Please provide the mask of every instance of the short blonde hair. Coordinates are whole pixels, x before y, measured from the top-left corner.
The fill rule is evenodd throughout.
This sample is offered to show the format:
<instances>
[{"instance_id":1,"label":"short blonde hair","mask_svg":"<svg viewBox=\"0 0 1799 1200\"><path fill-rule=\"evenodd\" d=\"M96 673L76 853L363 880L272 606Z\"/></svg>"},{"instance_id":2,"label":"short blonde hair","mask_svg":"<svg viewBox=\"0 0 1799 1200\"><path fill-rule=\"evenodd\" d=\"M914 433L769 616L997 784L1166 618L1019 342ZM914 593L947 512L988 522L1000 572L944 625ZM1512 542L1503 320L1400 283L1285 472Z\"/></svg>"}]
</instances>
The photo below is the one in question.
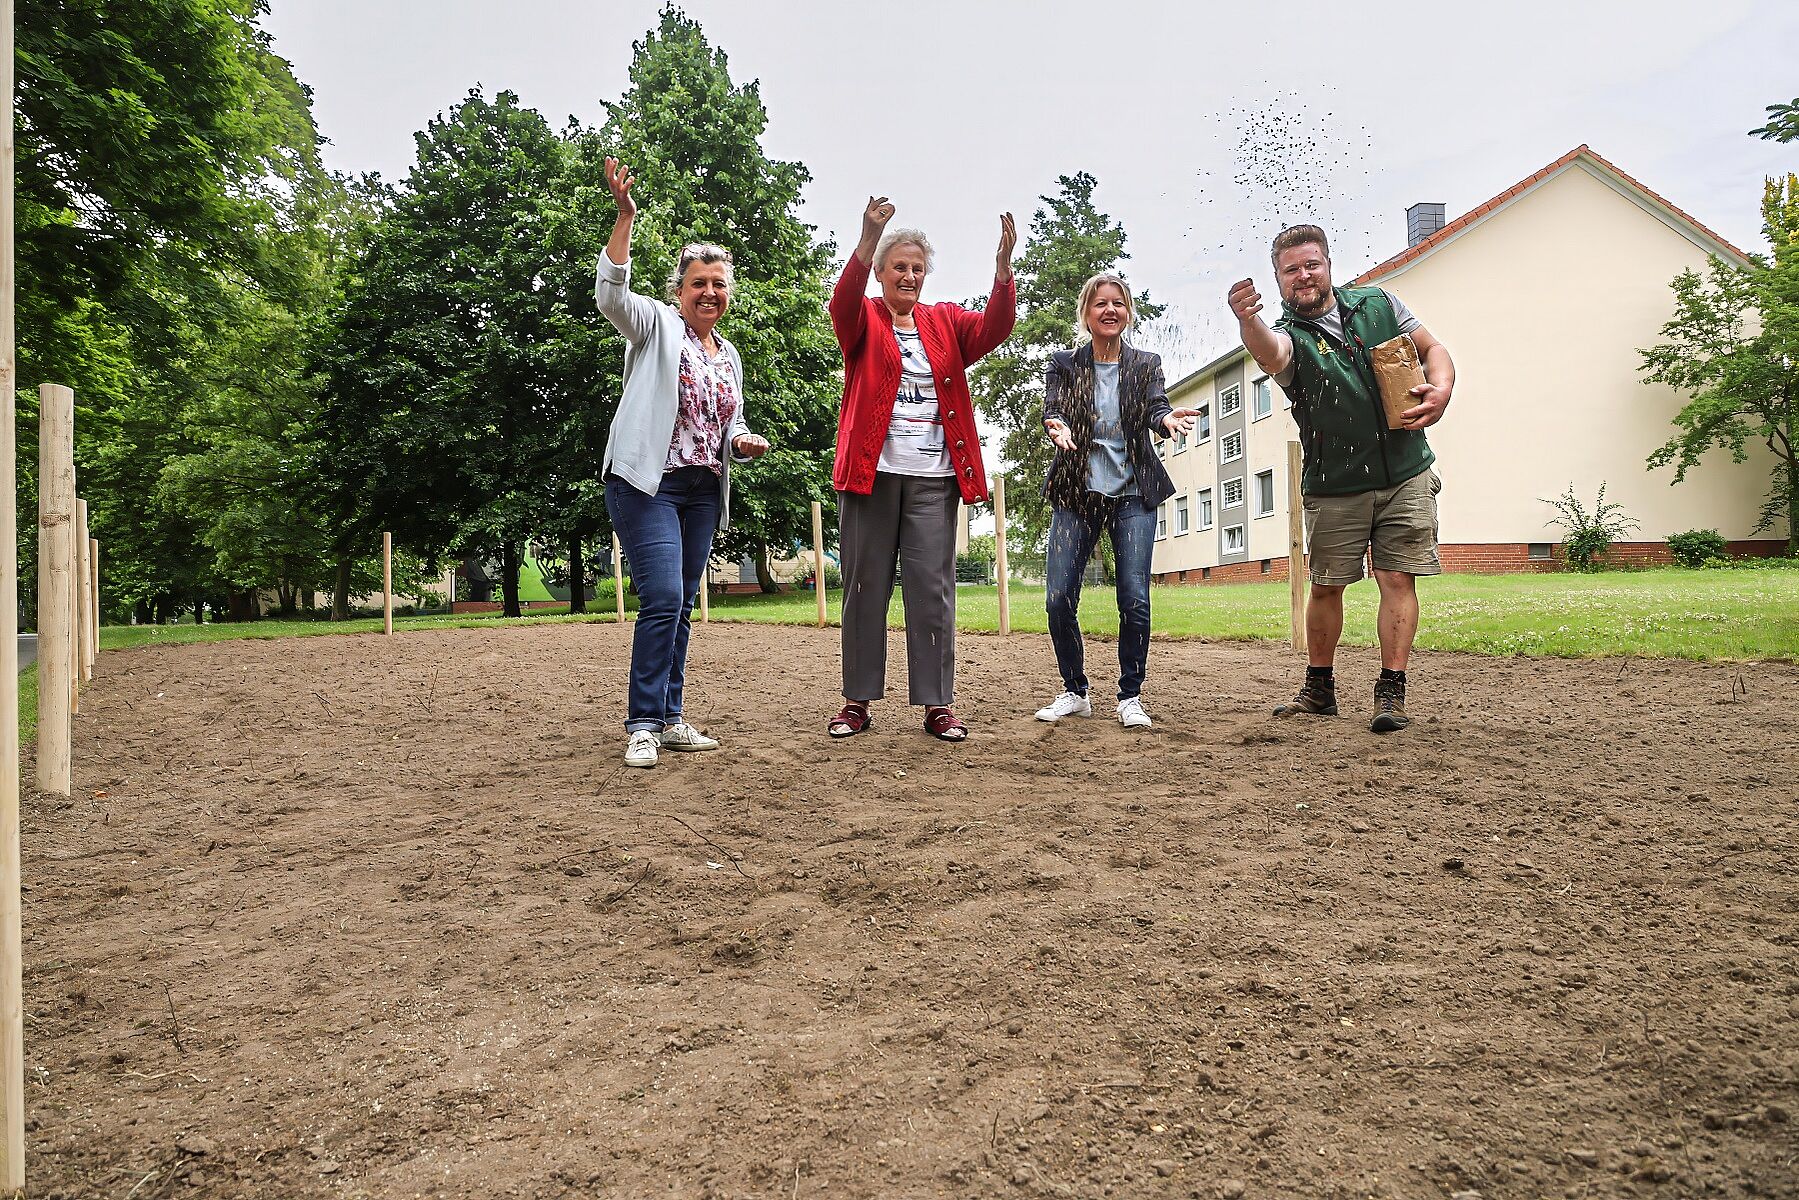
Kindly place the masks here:
<instances>
[{"instance_id":1,"label":"short blonde hair","mask_svg":"<svg viewBox=\"0 0 1799 1200\"><path fill-rule=\"evenodd\" d=\"M873 259L874 267L877 272L883 268L887 258L894 247L901 245L914 245L924 254L927 274L934 269L934 249L924 233L918 229L903 228L886 233L880 240Z\"/></svg>"},{"instance_id":2,"label":"short blonde hair","mask_svg":"<svg viewBox=\"0 0 1799 1200\"><path fill-rule=\"evenodd\" d=\"M1087 309L1099 287L1110 283L1122 292L1127 312L1127 331L1134 326L1137 316L1133 294L1130 287L1123 277L1113 272L1099 272L1090 277L1083 285L1079 297L1075 322L1075 331L1078 338L1091 341L1092 334L1087 325Z\"/></svg>"},{"instance_id":3,"label":"short blonde hair","mask_svg":"<svg viewBox=\"0 0 1799 1200\"><path fill-rule=\"evenodd\" d=\"M666 294L670 302L678 304L686 270L695 262L707 264L721 263L725 264L725 274L727 291L734 289L734 264L730 250L716 244L700 243L689 243L681 249L675 267L667 279Z\"/></svg>"}]
</instances>

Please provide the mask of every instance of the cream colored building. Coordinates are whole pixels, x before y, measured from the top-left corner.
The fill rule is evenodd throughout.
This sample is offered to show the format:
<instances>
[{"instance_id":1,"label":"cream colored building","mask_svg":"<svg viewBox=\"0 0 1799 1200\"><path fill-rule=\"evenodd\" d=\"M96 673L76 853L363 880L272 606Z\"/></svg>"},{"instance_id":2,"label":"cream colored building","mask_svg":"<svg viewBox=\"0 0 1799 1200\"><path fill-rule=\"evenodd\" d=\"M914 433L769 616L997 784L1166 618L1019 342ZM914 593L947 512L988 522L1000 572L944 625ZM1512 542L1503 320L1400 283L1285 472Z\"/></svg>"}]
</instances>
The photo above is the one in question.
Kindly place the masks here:
<instances>
[{"instance_id":1,"label":"cream colored building","mask_svg":"<svg viewBox=\"0 0 1799 1200\"><path fill-rule=\"evenodd\" d=\"M1741 251L1583 145L1441 229L1441 206L1417 205L1409 214L1414 244L1348 283L1383 286L1402 299L1453 355L1459 378L1450 410L1429 435L1445 485L1438 502L1445 568L1478 571L1546 569L1561 535L1543 498L1559 497L1570 484L1590 507L1599 486L1642 526L1620 556L1653 561L1671 533L1714 527L1744 550L1770 551L1785 543L1785 527L1752 534L1773 465L1771 453L1757 444L1741 465L1715 452L1675 487L1671 467L1650 471L1645 460L1671 436L1682 395L1641 381L1639 349L1655 344L1674 307L1669 282L1682 270L1704 271L1712 257L1747 266ZM1159 445L1178 493L1161 512L1152 570L1164 582L1285 576L1287 526L1286 442L1298 437L1284 397L1238 347L1171 386L1171 402L1207 409L1199 437ZM1276 296L1269 271L1256 265L1265 295Z\"/></svg>"}]
</instances>

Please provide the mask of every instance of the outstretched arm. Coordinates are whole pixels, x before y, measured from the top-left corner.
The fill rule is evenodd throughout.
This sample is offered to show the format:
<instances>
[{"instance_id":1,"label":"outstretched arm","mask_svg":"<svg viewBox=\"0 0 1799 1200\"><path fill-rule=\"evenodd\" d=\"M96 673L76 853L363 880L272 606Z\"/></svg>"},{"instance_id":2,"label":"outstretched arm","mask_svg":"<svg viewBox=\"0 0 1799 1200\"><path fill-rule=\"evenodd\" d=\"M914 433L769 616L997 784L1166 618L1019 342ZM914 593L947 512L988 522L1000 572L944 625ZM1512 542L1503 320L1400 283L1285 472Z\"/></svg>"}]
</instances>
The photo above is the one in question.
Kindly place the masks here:
<instances>
[{"instance_id":1,"label":"outstretched arm","mask_svg":"<svg viewBox=\"0 0 1799 1200\"><path fill-rule=\"evenodd\" d=\"M1292 356L1292 342L1286 334L1272 328L1259 316L1262 306L1261 297L1250 278L1233 285L1228 296L1228 303L1239 324L1242 343L1265 373L1276 377L1288 366Z\"/></svg>"},{"instance_id":2,"label":"outstretched arm","mask_svg":"<svg viewBox=\"0 0 1799 1200\"><path fill-rule=\"evenodd\" d=\"M1016 244L1016 227L1011 213L1005 213L1000 216L1001 228L993 287L983 312L975 313L952 307L948 310L957 314L954 325L966 365L972 365L1001 344L1011 333L1016 322L1016 282L1011 263L1011 256Z\"/></svg>"}]
</instances>

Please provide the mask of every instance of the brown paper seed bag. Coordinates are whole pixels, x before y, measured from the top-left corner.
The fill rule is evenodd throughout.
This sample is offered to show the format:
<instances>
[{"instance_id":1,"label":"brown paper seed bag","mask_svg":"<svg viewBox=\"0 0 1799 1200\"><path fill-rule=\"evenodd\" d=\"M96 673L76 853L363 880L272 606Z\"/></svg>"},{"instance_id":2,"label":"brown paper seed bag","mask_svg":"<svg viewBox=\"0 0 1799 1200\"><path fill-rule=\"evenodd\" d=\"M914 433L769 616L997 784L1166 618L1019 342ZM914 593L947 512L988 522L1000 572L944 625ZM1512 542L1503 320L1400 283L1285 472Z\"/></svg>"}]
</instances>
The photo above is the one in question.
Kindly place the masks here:
<instances>
[{"instance_id":1,"label":"brown paper seed bag","mask_svg":"<svg viewBox=\"0 0 1799 1200\"><path fill-rule=\"evenodd\" d=\"M1370 358L1386 415L1388 429L1399 429L1405 427L1401 415L1418 404L1418 398L1412 395L1410 389L1426 383L1416 346L1409 334L1404 334L1372 347Z\"/></svg>"}]
</instances>

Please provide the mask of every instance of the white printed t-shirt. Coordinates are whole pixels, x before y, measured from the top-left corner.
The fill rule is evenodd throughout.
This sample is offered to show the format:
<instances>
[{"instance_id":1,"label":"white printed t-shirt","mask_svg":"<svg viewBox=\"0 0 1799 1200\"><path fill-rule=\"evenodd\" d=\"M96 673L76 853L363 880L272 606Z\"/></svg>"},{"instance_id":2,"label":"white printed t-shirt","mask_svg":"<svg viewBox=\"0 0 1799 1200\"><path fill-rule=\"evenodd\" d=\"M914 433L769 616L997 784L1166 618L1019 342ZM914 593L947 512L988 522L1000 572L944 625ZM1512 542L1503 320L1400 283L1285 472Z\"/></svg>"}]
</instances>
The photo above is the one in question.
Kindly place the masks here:
<instances>
[{"instance_id":1,"label":"white printed t-shirt","mask_svg":"<svg viewBox=\"0 0 1799 1200\"><path fill-rule=\"evenodd\" d=\"M888 432L879 457L877 470L895 474L926 477L953 476L955 472L948 453L932 368L917 331L894 329L900 353L902 370Z\"/></svg>"}]
</instances>

